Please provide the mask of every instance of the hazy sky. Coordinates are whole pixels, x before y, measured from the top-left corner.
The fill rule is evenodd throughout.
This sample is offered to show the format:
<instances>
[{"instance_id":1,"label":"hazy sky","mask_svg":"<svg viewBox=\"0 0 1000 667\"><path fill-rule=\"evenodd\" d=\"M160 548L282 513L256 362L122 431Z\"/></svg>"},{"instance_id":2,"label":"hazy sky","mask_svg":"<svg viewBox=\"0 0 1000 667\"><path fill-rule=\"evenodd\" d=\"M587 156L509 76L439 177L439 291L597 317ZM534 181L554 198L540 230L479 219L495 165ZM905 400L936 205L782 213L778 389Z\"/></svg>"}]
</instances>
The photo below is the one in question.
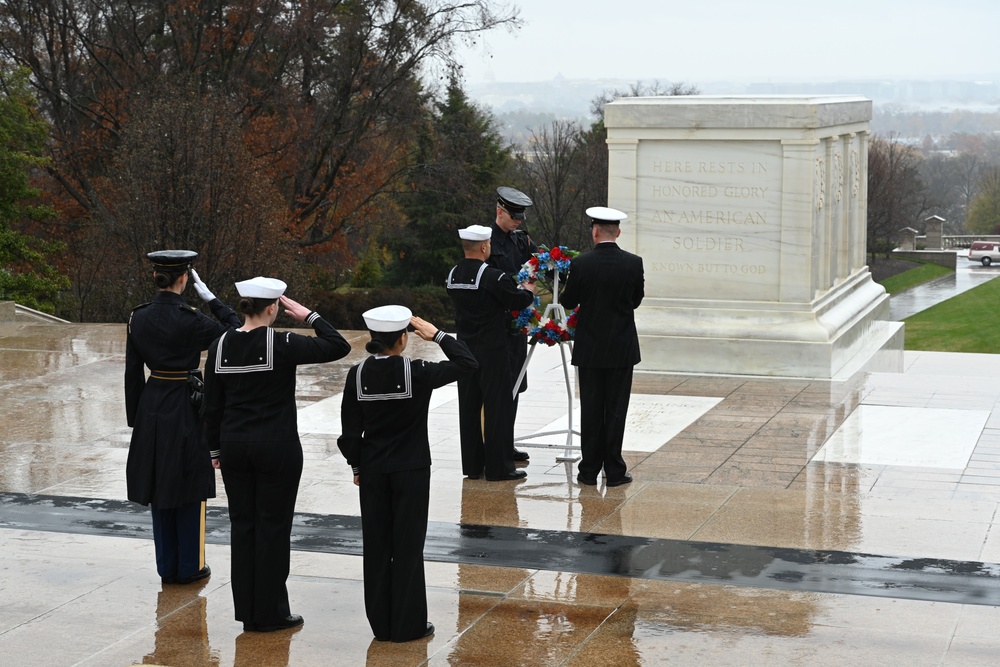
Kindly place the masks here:
<instances>
[{"instance_id":1,"label":"hazy sky","mask_svg":"<svg viewBox=\"0 0 1000 667\"><path fill-rule=\"evenodd\" d=\"M546 81L558 75L571 79L611 78L648 81L702 83L713 81L786 81L873 78L1000 78L1000 0L742 0L519 0L522 28L511 35L500 30L489 35L476 47L462 51L466 81Z\"/></svg>"}]
</instances>

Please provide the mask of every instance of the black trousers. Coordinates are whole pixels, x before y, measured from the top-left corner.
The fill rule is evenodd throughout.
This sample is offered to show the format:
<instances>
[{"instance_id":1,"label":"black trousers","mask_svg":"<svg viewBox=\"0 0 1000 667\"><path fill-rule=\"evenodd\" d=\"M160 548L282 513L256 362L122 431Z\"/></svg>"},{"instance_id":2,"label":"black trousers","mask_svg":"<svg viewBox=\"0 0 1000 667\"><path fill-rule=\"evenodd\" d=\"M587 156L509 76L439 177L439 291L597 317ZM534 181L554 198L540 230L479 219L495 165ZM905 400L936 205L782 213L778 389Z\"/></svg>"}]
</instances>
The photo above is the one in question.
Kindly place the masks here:
<instances>
[{"instance_id":1,"label":"black trousers","mask_svg":"<svg viewBox=\"0 0 1000 667\"><path fill-rule=\"evenodd\" d=\"M205 566L205 501L184 504L180 507L163 509L151 507L153 533L158 574L161 578L188 577L194 575Z\"/></svg>"},{"instance_id":2,"label":"black trousers","mask_svg":"<svg viewBox=\"0 0 1000 667\"><path fill-rule=\"evenodd\" d=\"M231 578L236 620L259 625L274 625L291 614L286 584L290 566L290 536L295 504L303 463L302 445L297 441L277 442L222 442L220 463L228 499L232 529L231 546Z\"/></svg>"},{"instance_id":3,"label":"black trousers","mask_svg":"<svg viewBox=\"0 0 1000 667\"><path fill-rule=\"evenodd\" d=\"M620 479L626 472L626 465L622 456L622 448L633 373L633 366L619 368L600 368L578 367L580 387L581 413L581 460L577 469L582 476L595 480L603 467L606 478L610 480Z\"/></svg>"},{"instance_id":4,"label":"black trousers","mask_svg":"<svg viewBox=\"0 0 1000 667\"><path fill-rule=\"evenodd\" d=\"M391 473L373 473L362 470L359 477L363 540L363 563L365 604L367 617L376 638L404 641L420 637L426 632L427 606L423 555L428 519L430 467Z\"/></svg>"},{"instance_id":5,"label":"black trousers","mask_svg":"<svg viewBox=\"0 0 1000 667\"><path fill-rule=\"evenodd\" d=\"M513 459L514 421L512 390L513 386L506 347L485 352L473 351L481 367L475 373L461 377L458 381L459 411L459 421L463 475L480 475L484 470L487 477L501 477L516 470Z\"/></svg>"}]
</instances>

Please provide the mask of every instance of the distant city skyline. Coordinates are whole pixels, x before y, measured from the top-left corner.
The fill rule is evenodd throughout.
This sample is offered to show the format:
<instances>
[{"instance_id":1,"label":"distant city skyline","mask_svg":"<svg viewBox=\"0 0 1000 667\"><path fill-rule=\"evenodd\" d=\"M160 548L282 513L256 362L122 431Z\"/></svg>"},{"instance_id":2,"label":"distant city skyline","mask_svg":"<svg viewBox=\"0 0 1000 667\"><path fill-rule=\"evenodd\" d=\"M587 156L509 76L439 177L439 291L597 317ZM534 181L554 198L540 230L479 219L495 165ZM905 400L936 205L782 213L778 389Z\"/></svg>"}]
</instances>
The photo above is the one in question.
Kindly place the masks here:
<instances>
[{"instance_id":1,"label":"distant city skyline","mask_svg":"<svg viewBox=\"0 0 1000 667\"><path fill-rule=\"evenodd\" d=\"M616 79L690 83L698 86L721 81L745 82L898 79L935 80L994 80L1000 77L1000 42L996 35L1000 12L998 0L912 0L907 3L885 0L841 0L837 3L808 3L797 0L763 0L755 4L739 0L712 0L708 3L674 3L661 0L576 0L572 3L547 0L519 0L522 28L515 32L493 31L474 46L459 48L466 83L547 81L560 77L568 79Z\"/></svg>"}]
</instances>

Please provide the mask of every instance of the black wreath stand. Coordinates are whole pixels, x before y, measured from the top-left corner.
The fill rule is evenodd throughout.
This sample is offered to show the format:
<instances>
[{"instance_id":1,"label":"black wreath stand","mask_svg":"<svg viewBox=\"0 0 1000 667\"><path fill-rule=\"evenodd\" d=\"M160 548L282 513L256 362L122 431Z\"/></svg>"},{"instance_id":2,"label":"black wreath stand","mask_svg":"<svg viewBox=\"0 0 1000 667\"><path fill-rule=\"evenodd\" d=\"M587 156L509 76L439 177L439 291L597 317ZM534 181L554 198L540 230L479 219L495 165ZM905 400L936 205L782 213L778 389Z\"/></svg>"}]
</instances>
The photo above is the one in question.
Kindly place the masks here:
<instances>
[{"instance_id":1,"label":"black wreath stand","mask_svg":"<svg viewBox=\"0 0 1000 667\"><path fill-rule=\"evenodd\" d=\"M573 386L570 375L570 363L572 352L572 341L557 341L561 356L567 400L568 425L566 429L541 432L524 436L516 441L515 445L533 447L556 448L563 446L527 442L528 440L555 435L566 435L564 453L555 459L560 462L580 460L576 450L580 447L573 444L573 435L580 436L580 432L574 429L573 416ZM552 290L552 302L546 306L541 320L548 318L565 325L567 318L566 310L559 302L559 282L560 272L555 269ZM517 399L517 391L526 373L536 347L541 343L532 344L513 386L513 398ZM566 347L569 347L570 356L567 357Z\"/></svg>"}]
</instances>

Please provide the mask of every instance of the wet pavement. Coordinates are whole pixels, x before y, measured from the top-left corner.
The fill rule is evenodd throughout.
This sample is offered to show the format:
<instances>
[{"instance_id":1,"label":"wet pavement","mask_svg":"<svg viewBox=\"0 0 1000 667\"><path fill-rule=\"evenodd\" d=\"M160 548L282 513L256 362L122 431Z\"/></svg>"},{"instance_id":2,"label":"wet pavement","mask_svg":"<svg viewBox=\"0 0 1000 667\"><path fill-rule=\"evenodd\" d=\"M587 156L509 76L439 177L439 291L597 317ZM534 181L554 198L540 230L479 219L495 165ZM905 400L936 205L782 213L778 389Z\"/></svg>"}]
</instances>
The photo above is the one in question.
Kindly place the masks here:
<instances>
[{"instance_id":1,"label":"wet pavement","mask_svg":"<svg viewBox=\"0 0 1000 667\"><path fill-rule=\"evenodd\" d=\"M955 272L897 294L892 295L890 302L890 320L899 321L956 295L971 289L1000 276L1000 266L983 267L980 262L973 262L967 259L968 249L957 250L958 255Z\"/></svg>"},{"instance_id":2,"label":"wet pavement","mask_svg":"<svg viewBox=\"0 0 1000 667\"><path fill-rule=\"evenodd\" d=\"M124 467L129 437L122 397L124 326L0 323L0 396L5 420L0 445L0 650L4 665L485 665L834 664L993 665L1000 654L1000 512L1000 357L906 352L904 373L865 371L843 381L823 381L637 373L625 456L636 481L623 487L581 487L560 447L533 447L526 481L497 483L463 480L458 449L456 399L447 388L436 395L429 421L434 465L426 559L429 611L438 632L429 639L398 645L373 641L363 608L357 491L336 445L339 396L348 367L363 357L363 334L347 332L356 351L345 361L301 369L296 389L306 462L299 494L289 590L293 611L305 617L304 627L280 633L244 633L232 615L225 493L210 501L208 558L213 577L193 586L163 586L155 572L147 511L125 501ZM566 418L567 400L557 351L539 350L533 361L518 417L519 435L543 432ZM438 348L419 342L411 355L438 358Z\"/></svg>"},{"instance_id":3,"label":"wet pavement","mask_svg":"<svg viewBox=\"0 0 1000 667\"><path fill-rule=\"evenodd\" d=\"M608 575L641 579L734 585L773 589L861 595L995 606L1000 605L1000 564L930 558L889 557L871 554L759 546L467 524L429 523L424 551L427 562L521 568L579 575ZM5 528L144 539L152 539L149 513L130 502L56 496L0 493L0 525ZM363 553L361 517L296 513L292 531L291 550L359 556ZM226 545L231 542L228 512L213 507L206 520L206 543Z\"/></svg>"}]
</instances>

